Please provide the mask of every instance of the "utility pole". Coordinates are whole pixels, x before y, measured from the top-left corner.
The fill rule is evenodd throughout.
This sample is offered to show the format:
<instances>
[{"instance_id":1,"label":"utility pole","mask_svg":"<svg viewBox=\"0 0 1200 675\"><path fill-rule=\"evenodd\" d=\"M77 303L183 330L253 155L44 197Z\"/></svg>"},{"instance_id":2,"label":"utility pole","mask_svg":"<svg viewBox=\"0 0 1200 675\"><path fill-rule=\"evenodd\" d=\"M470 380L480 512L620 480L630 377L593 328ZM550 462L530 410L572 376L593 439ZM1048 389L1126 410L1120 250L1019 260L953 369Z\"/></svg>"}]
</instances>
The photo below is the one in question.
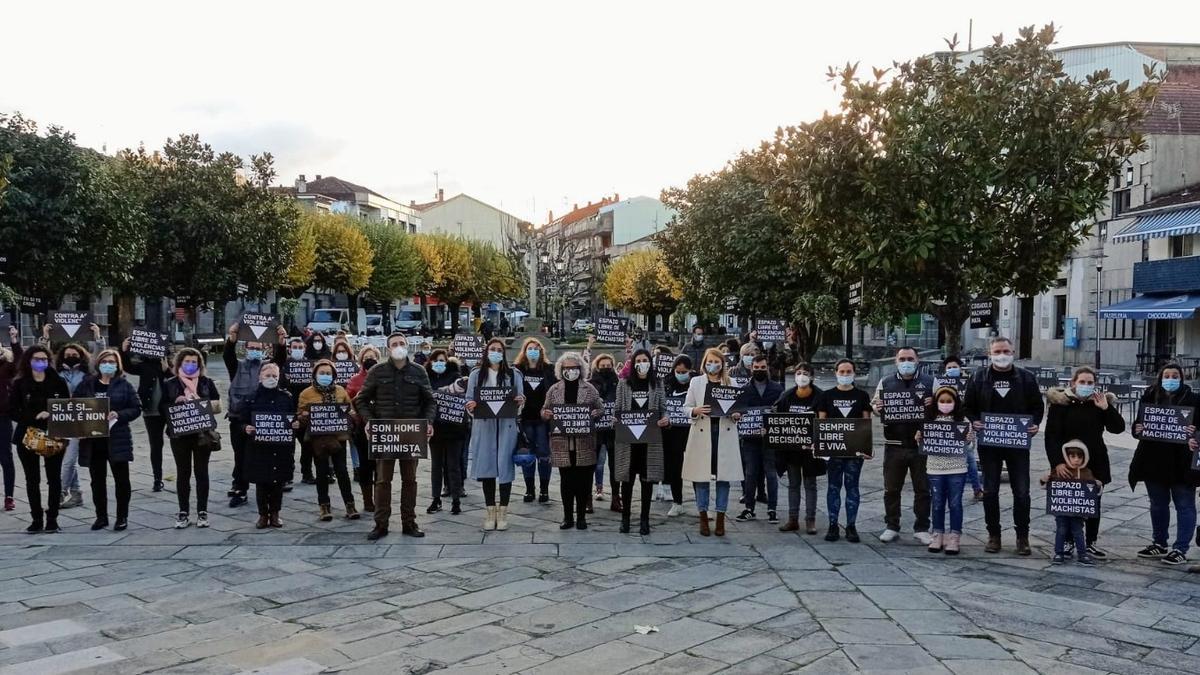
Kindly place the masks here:
<instances>
[{"instance_id":1,"label":"utility pole","mask_svg":"<svg viewBox=\"0 0 1200 675\"><path fill-rule=\"evenodd\" d=\"M1096 310L1095 346L1094 367L1098 372L1101 367L1101 352L1102 320L1101 315L1103 284L1103 262L1104 258L1103 247L1096 261L1097 281ZM1103 246L1103 240L1100 245Z\"/></svg>"}]
</instances>

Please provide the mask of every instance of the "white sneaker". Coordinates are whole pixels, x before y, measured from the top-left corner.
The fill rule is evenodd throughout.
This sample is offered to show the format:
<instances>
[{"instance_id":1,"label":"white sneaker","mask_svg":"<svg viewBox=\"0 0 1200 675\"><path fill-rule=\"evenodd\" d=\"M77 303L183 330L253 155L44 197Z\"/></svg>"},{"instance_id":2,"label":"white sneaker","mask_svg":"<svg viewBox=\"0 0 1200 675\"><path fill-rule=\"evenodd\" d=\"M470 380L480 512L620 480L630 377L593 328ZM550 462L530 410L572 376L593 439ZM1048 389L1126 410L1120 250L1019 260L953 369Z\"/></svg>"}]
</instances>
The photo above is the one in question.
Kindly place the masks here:
<instances>
[{"instance_id":1,"label":"white sneaker","mask_svg":"<svg viewBox=\"0 0 1200 675\"><path fill-rule=\"evenodd\" d=\"M597 501L605 501L606 499L603 486L596 486L594 500Z\"/></svg>"},{"instance_id":2,"label":"white sneaker","mask_svg":"<svg viewBox=\"0 0 1200 675\"><path fill-rule=\"evenodd\" d=\"M913 537L923 545L929 546L933 540L932 534L926 531L916 532Z\"/></svg>"},{"instance_id":3,"label":"white sneaker","mask_svg":"<svg viewBox=\"0 0 1200 675\"><path fill-rule=\"evenodd\" d=\"M196 526L199 528L208 528L209 524L207 512L199 512L197 517Z\"/></svg>"},{"instance_id":4,"label":"white sneaker","mask_svg":"<svg viewBox=\"0 0 1200 675\"><path fill-rule=\"evenodd\" d=\"M682 504L673 504L667 514L668 517L676 517L681 515L685 515L685 510Z\"/></svg>"},{"instance_id":5,"label":"white sneaker","mask_svg":"<svg viewBox=\"0 0 1200 675\"><path fill-rule=\"evenodd\" d=\"M897 539L899 535L897 531L890 529L885 529L878 537L880 541L885 543L889 543Z\"/></svg>"}]
</instances>

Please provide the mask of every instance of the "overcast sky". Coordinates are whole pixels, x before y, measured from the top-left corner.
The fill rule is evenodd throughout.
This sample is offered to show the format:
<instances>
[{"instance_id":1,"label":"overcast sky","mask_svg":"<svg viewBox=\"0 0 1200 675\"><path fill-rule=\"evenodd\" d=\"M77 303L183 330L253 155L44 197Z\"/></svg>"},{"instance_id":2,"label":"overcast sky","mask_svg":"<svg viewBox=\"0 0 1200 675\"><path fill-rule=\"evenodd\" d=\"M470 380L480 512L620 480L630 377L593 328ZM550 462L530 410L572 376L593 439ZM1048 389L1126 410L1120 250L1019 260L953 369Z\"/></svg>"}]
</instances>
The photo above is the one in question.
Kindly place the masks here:
<instances>
[{"instance_id":1,"label":"overcast sky","mask_svg":"<svg viewBox=\"0 0 1200 675\"><path fill-rule=\"evenodd\" d=\"M1022 25L1056 22L1062 45L1115 41L1200 41L1200 2L1137 3L1009 0L1005 2L816 2L688 1L432 2L156 2L6 2L0 32L6 60L0 70L0 111L20 111L44 124L54 122L75 132L81 144L111 151L141 143L154 149L179 132L197 132L217 148L246 155L268 149L276 158L280 182L290 184L298 173L336 175L403 202L433 198L436 171L448 195L466 192L534 222L606 194L657 196L663 187L682 184L695 173L715 170L742 149L755 146L777 127L814 118L837 102L825 73L828 65L853 61L880 66L944 48L943 38L957 32L965 45L968 20L974 18L976 47L999 31L1011 36Z\"/></svg>"}]
</instances>

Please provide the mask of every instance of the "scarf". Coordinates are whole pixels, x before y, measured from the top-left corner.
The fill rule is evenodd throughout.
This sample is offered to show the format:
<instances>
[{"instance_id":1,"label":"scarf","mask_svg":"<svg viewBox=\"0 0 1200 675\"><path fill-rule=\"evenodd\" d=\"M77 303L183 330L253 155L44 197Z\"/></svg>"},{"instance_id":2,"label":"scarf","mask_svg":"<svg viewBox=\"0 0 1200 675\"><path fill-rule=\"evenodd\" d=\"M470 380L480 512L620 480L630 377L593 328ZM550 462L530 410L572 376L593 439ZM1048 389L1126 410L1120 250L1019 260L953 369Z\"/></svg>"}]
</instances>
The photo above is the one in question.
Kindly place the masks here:
<instances>
[{"instance_id":1,"label":"scarf","mask_svg":"<svg viewBox=\"0 0 1200 675\"><path fill-rule=\"evenodd\" d=\"M198 392L199 372L194 376L190 377L180 372L178 378L184 387L185 397L189 399L195 398L199 398Z\"/></svg>"},{"instance_id":2,"label":"scarf","mask_svg":"<svg viewBox=\"0 0 1200 675\"><path fill-rule=\"evenodd\" d=\"M337 383L332 384L327 387L323 387L315 383L314 383L313 388L321 395L322 403L328 404L337 402L335 399Z\"/></svg>"},{"instance_id":3,"label":"scarf","mask_svg":"<svg viewBox=\"0 0 1200 675\"><path fill-rule=\"evenodd\" d=\"M569 404L577 404L578 402L579 380L572 381L564 380L564 403Z\"/></svg>"}]
</instances>

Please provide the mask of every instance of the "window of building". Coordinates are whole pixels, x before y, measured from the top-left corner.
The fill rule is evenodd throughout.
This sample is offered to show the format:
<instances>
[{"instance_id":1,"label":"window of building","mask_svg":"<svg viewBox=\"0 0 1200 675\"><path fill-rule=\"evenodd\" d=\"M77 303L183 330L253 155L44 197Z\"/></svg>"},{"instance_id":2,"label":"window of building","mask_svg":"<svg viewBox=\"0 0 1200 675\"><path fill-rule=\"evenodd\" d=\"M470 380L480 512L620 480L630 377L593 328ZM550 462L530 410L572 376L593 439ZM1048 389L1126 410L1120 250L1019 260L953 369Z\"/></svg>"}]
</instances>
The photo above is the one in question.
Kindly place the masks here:
<instances>
[{"instance_id":1,"label":"window of building","mask_svg":"<svg viewBox=\"0 0 1200 675\"><path fill-rule=\"evenodd\" d=\"M1054 339L1063 339L1064 335L1064 328L1067 309L1067 295L1057 295L1055 298L1054 323Z\"/></svg>"},{"instance_id":2,"label":"window of building","mask_svg":"<svg viewBox=\"0 0 1200 675\"><path fill-rule=\"evenodd\" d=\"M1106 319L1101 322L1101 339L1106 340L1141 340L1142 332L1138 322L1131 320L1116 320ZM1105 289L1102 296L1100 307L1106 307L1130 299L1133 295L1131 288L1123 289Z\"/></svg>"},{"instance_id":3,"label":"window of building","mask_svg":"<svg viewBox=\"0 0 1200 675\"><path fill-rule=\"evenodd\" d=\"M1197 254L1197 249L1200 249L1197 243L1197 235L1191 234L1187 235L1171 236L1169 239L1169 248L1170 252L1169 257L1175 258L1192 256Z\"/></svg>"},{"instance_id":4,"label":"window of building","mask_svg":"<svg viewBox=\"0 0 1200 675\"><path fill-rule=\"evenodd\" d=\"M1117 217L1129 210L1131 201L1130 189L1122 189L1113 192L1112 212L1113 217Z\"/></svg>"}]
</instances>

